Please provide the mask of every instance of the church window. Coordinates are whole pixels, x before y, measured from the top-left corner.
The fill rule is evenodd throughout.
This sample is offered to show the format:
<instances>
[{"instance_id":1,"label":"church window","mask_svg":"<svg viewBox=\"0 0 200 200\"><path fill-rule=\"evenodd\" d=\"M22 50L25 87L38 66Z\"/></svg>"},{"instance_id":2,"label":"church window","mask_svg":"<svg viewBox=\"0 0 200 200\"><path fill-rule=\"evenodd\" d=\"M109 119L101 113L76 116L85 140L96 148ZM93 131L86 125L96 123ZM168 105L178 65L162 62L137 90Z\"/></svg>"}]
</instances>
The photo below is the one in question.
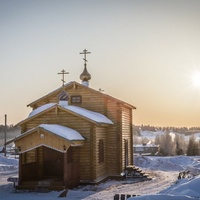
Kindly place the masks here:
<instances>
[{"instance_id":1,"label":"church window","mask_svg":"<svg viewBox=\"0 0 200 200\"><path fill-rule=\"evenodd\" d=\"M104 161L104 143L103 139L100 139L99 142L99 163L105 162Z\"/></svg>"},{"instance_id":2,"label":"church window","mask_svg":"<svg viewBox=\"0 0 200 200\"><path fill-rule=\"evenodd\" d=\"M71 96L71 103L74 104L78 104L82 102L82 100L81 95L73 95L75 96Z\"/></svg>"}]
</instances>

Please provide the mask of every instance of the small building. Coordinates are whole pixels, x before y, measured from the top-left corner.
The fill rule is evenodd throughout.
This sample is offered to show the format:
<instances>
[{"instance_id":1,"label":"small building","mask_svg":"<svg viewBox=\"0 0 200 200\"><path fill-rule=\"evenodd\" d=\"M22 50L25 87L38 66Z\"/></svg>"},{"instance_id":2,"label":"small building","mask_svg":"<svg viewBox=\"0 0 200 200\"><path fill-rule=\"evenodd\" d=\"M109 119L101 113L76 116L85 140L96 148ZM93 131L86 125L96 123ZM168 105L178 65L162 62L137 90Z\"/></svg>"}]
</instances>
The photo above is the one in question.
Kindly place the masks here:
<instances>
[{"instance_id":1,"label":"small building","mask_svg":"<svg viewBox=\"0 0 200 200\"><path fill-rule=\"evenodd\" d=\"M159 149L159 145L151 144L135 144L137 145L133 145L133 148L134 154L145 155L156 155L154 154L158 153Z\"/></svg>"},{"instance_id":2,"label":"small building","mask_svg":"<svg viewBox=\"0 0 200 200\"><path fill-rule=\"evenodd\" d=\"M61 73L63 76L63 85L27 105L33 109L27 118L18 123L21 128L21 135L13 140L19 152L19 178L18 189L29 189L39 187L46 187L49 189L55 189L72 188L77 186L82 183L96 184L110 177L120 177L122 173L127 165L133 165L133 144L132 121L133 121L132 110L136 108L130 104L103 93L101 91L95 90L89 87L89 81L92 77L87 70L86 59L87 49L83 53L85 57L84 69L80 77L82 84L74 81L64 84L65 69Z\"/></svg>"}]
</instances>

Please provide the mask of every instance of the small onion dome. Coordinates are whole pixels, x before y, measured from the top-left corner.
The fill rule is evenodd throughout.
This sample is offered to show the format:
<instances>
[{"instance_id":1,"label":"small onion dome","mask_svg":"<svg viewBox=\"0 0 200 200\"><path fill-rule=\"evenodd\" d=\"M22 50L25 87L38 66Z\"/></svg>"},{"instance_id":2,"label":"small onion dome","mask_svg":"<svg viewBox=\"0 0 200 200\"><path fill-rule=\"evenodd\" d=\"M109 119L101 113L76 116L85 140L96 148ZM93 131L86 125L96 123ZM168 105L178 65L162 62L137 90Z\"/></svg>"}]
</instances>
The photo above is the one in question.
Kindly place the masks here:
<instances>
[{"instance_id":1,"label":"small onion dome","mask_svg":"<svg viewBox=\"0 0 200 200\"><path fill-rule=\"evenodd\" d=\"M89 81L91 78L91 76L87 70L86 66L85 65L84 70L80 76L80 79L83 81Z\"/></svg>"},{"instance_id":2,"label":"small onion dome","mask_svg":"<svg viewBox=\"0 0 200 200\"><path fill-rule=\"evenodd\" d=\"M68 101L69 100L69 96L66 91L62 90L60 94L58 96L59 100L62 101Z\"/></svg>"}]
</instances>

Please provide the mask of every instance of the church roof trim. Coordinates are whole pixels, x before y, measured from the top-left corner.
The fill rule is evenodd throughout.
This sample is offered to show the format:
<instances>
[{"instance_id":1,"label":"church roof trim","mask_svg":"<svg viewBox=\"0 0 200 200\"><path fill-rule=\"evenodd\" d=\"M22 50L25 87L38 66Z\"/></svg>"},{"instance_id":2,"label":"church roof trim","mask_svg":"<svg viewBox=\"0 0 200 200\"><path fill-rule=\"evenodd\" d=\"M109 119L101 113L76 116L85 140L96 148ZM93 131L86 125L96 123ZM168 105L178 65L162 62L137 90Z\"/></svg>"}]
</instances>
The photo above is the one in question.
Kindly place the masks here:
<instances>
[{"instance_id":1,"label":"church roof trim","mask_svg":"<svg viewBox=\"0 0 200 200\"><path fill-rule=\"evenodd\" d=\"M42 124L38 126L29 130L13 139L7 142L7 144L14 142L38 130L38 129L42 129L48 131L46 132L51 132L53 134L61 137L69 141L84 141L85 139L79 132L75 130L68 127L62 126L63 125L51 124Z\"/></svg>"},{"instance_id":2,"label":"church roof trim","mask_svg":"<svg viewBox=\"0 0 200 200\"><path fill-rule=\"evenodd\" d=\"M75 130L61 125L53 124L42 124L34 128L29 130L15 138L12 140L14 141L18 140L38 130L39 129L43 129L47 131L47 132L51 132L53 134L61 137L69 141L76 141L85 140L85 139L79 132Z\"/></svg>"},{"instance_id":3,"label":"church roof trim","mask_svg":"<svg viewBox=\"0 0 200 200\"><path fill-rule=\"evenodd\" d=\"M86 89L96 93L105 97L106 98L108 98L118 102L129 107L133 109L136 109L136 107L130 104L118 99L107 94L101 92L92 88L86 86L75 81L71 81L67 83L63 86L66 88L72 86L72 88L75 83L77 85L83 87ZM51 92L36 100L27 105L27 107L31 107L38 102L48 97L53 95L53 94L57 93L61 90L62 90L63 87L60 87L55 90Z\"/></svg>"}]
</instances>

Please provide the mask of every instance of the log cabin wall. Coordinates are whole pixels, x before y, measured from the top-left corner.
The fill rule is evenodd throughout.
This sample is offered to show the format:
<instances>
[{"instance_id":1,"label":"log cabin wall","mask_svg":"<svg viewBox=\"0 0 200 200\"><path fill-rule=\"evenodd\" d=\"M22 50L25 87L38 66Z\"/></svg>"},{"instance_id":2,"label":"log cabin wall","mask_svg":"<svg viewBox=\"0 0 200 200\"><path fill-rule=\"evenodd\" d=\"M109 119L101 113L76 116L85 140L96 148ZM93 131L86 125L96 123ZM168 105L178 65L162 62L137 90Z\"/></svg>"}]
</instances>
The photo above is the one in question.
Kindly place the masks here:
<instances>
[{"instance_id":1,"label":"log cabin wall","mask_svg":"<svg viewBox=\"0 0 200 200\"><path fill-rule=\"evenodd\" d=\"M109 176L108 172L107 171L107 152L108 154L107 146L108 148L107 139L107 135L109 134L106 127L96 127L96 131L95 129L96 135L96 140L95 142L94 140L96 149L95 152L96 156L95 157L96 177L95 178L96 182L98 182L104 179ZM101 147L103 148L103 153L101 148Z\"/></svg>"},{"instance_id":2,"label":"log cabin wall","mask_svg":"<svg viewBox=\"0 0 200 200\"><path fill-rule=\"evenodd\" d=\"M73 105L85 108L86 109L101 113L103 114L104 110L104 99L103 95L99 92L94 92L82 86L78 85L76 85L76 87L65 88L69 96L69 105ZM45 104L50 103L58 103L58 96L60 92L60 89L59 91L53 94L53 95L39 101L37 103L33 105L33 109L35 109ZM71 97L73 96L81 96L81 103L72 103L71 101Z\"/></svg>"},{"instance_id":3,"label":"log cabin wall","mask_svg":"<svg viewBox=\"0 0 200 200\"><path fill-rule=\"evenodd\" d=\"M80 95L81 97L81 103L75 103L71 102L71 98L69 98L69 104L72 105L76 105L95 112L100 112L98 113L104 114L104 99L101 93L97 92L93 92L90 90L88 90L88 88L77 86L76 89L71 89L67 91L70 97Z\"/></svg>"},{"instance_id":4,"label":"log cabin wall","mask_svg":"<svg viewBox=\"0 0 200 200\"><path fill-rule=\"evenodd\" d=\"M19 173L19 177L22 182L24 181L37 180L41 178L43 174L43 160L42 151L42 147L35 149L29 151L22 154L20 154L20 161L22 170L23 171Z\"/></svg>"},{"instance_id":5,"label":"log cabin wall","mask_svg":"<svg viewBox=\"0 0 200 200\"><path fill-rule=\"evenodd\" d=\"M63 150L63 145L65 145L67 149L68 148L70 144L65 139L58 137L57 138L54 134L50 134L45 131L41 130L39 131L35 131L32 133L23 138L22 138L15 142L17 147L20 146L22 151L22 152L27 151L28 151L33 148L35 148L41 145L41 144L45 144L52 147L53 148L57 149L62 152ZM41 139L40 135L43 134L43 136Z\"/></svg>"},{"instance_id":6,"label":"log cabin wall","mask_svg":"<svg viewBox=\"0 0 200 200\"><path fill-rule=\"evenodd\" d=\"M121 155L120 148L121 135L120 122L120 106L117 102L110 99L107 99L106 104L107 113L107 117L113 121L114 125L109 127L108 130L109 130L107 134L107 154L106 152L107 158L107 166L108 172L110 175L111 176L118 176L120 173L120 157L121 159L120 153Z\"/></svg>"},{"instance_id":7,"label":"log cabin wall","mask_svg":"<svg viewBox=\"0 0 200 200\"><path fill-rule=\"evenodd\" d=\"M131 127L132 121L132 110L124 106L122 108L122 156L122 167L125 168L127 164L128 165L129 165L133 164L132 151L133 146L132 137L132 125Z\"/></svg>"},{"instance_id":8,"label":"log cabin wall","mask_svg":"<svg viewBox=\"0 0 200 200\"><path fill-rule=\"evenodd\" d=\"M25 128L22 130L27 131L43 123L50 124L58 124L77 130L82 136L86 138L86 140L85 144L81 147L80 148L80 167L81 165L80 175L82 179L90 179L90 159L89 155L91 151L90 139L91 135L90 131L91 127L91 123L90 123L85 120L75 116L71 114L66 115L66 112L62 110L58 109L56 112L55 109L54 109L27 122L24 126ZM27 143L33 141L33 140L27 137ZM54 137L52 142L56 142L55 138ZM63 144L58 144L59 147L59 145L63 148ZM37 138L33 139L37 141Z\"/></svg>"}]
</instances>

